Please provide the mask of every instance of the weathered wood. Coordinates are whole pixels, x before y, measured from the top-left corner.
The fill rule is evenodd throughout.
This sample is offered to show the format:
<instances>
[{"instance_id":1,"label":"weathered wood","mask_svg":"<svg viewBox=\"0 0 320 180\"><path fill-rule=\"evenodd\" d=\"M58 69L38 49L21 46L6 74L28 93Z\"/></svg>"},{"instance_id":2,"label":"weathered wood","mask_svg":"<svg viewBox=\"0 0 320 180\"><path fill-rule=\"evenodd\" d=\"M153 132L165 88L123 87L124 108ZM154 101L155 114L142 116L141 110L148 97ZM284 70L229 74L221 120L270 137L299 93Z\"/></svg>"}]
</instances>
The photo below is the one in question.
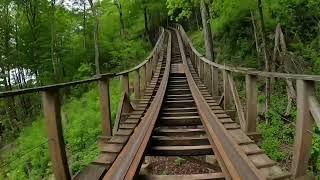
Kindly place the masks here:
<instances>
[{"instance_id":1,"label":"weathered wood","mask_svg":"<svg viewBox=\"0 0 320 180\"><path fill-rule=\"evenodd\" d=\"M149 84L152 78L152 64L149 60L149 62L147 62L146 67L146 83Z\"/></svg>"},{"instance_id":2,"label":"weathered wood","mask_svg":"<svg viewBox=\"0 0 320 180\"><path fill-rule=\"evenodd\" d=\"M100 93L100 107L101 111L102 129L102 135L105 136L110 136L112 135L111 124L111 117L110 102L109 85L109 81L106 77L105 79L99 81Z\"/></svg>"},{"instance_id":3,"label":"weathered wood","mask_svg":"<svg viewBox=\"0 0 320 180\"><path fill-rule=\"evenodd\" d=\"M309 108L310 107L308 98L314 94L314 82L311 81L297 80L297 116L296 125L295 142L293 151L293 155L292 168L291 170L294 178L298 178L306 175L306 171L308 167L308 163L310 156L311 149L312 143L312 130L313 122Z\"/></svg>"},{"instance_id":4,"label":"weathered wood","mask_svg":"<svg viewBox=\"0 0 320 180\"><path fill-rule=\"evenodd\" d=\"M136 128L134 132L126 145L118 156L116 160L111 167L103 179L109 180L110 179L133 179L135 176L138 168L141 163L141 159L143 158L145 150L147 146L160 111L168 81L170 72L171 52L171 37L169 34L167 52L166 65L163 77L160 85L155 97L153 101L158 103L152 103L142 120ZM128 156L129 153L132 156Z\"/></svg>"},{"instance_id":5,"label":"weathered wood","mask_svg":"<svg viewBox=\"0 0 320 180\"><path fill-rule=\"evenodd\" d=\"M320 127L320 106L315 96L309 96L310 111L313 117L313 118L316 123L319 129Z\"/></svg>"},{"instance_id":6,"label":"weathered wood","mask_svg":"<svg viewBox=\"0 0 320 180\"><path fill-rule=\"evenodd\" d=\"M219 94L219 84L218 80L219 82L218 72L217 68L213 66L210 66L211 70L211 80L212 80L211 84L211 88L212 96L218 96Z\"/></svg>"},{"instance_id":7,"label":"weathered wood","mask_svg":"<svg viewBox=\"0 0 320 180\"><path fill-rule=\"evenodd\" d=\"M46 121L47 132L48 136L48 140L50 156L53 166L53 171L56 179L66 180L71 179L70 173L69 171L67 158L65 148L65 144L64 140L61 119L61 109L59 97L59 90L57 89L43 92L43 102L44 114Z\"/></svg>"},{"instance_id":8,"label":"weathered wood","mask_svg":"<svg viewBox=\"0 0 320 180\"><path fill-rule=\"evenodd\" d=\"M120 101L118 108L116 117L113 128L113 134L114 134L118 131L119 125L119 123L123 121L125 119L124 114L127 114L133 111L133 107L132 107L128 96L124 91L121 96Z\"/></svg>"},{"instance_id":9,"label":"weathered wood","mask_svg":"<svg viewBox=\"0 0 320 180\"><path fill-rule=\"evenodd\" d=\"M129 96L130 96L129 81L129 79L128 74L123 74L122 76L121 74L122 89L123 92Z\"/></svg>"},{"instance_id":10,"label":"weathered wood","mask_svg":"<svg viewBox=\"0 0 320 180\"><path fill-rule=\"evenodd\" d=\"M216 173L200 174L182 175L139 175L138 179L149 180L177 180L175 179L184 180L207 180L224 180L225 178L226 177L222 174L224 173L217 172Z\"/></svg>"},{"instance_id":11,"label":"weathered wood","mask_svg":"<svg viewBox=\"0 0 320 180\"><path fill-rule=\"evenodd\" d=\"M141 91L141 96L144 95L146 87L147 87L146 76L146 65L145 65L141 67L141 72L139 73L141 73L143 78L142 78L139 79L143 82L141 84L141 82L139 83L143 86L141 86L141 90L140 93ZM141 77L141 75L139 76Z\"/></svg>"},{"instance_id":12,"label":"weathered wood","mask_svg":"<svg viewBox=\"0 0 320 180\"><path fill-rule=\"evenodd\" d=\"M240 149L238 145L232 140L230 136L225 129L216 116L211 110L210 106L206 102L193 78L190 71L187 66L186 58L182 46L180 46L180 49L183 62L186 67L186 75L191 92L193 96L202 121L206 131L209 136L208 137L219 163L222 167L222 171L227 175L229 179L248 179L252 180L257 179L266 179L258 171L254 166L254 165ZM178 40L181 42L180 36L178 34ZM225 71L225 78L228 78Z\"/></svg>"},{"instance_id":13,"label":"weathered wood","mask_svg":"<svg viewBox=\"0 0 320 180\"><path fill-rule=\"evenodd\" d=\"M135 78L134 89L135 99L139 99L140 97L140 93L141 95L140 90L140 77L139 70L136 70L135 73Z\"/></svg>"},{"instance_id":14,"label":"weathered wood","mask_svg":"<svg viewBox=\"0 0 320 180\"><path fill-rule=\"evenodd\" d=\"M245 118L243 110L243 107L241 103L237 89L234 81L232 75L228 72L227 71L228 79L229 83L231 92L232 92L232 96L237 110L237 113L241 128L244 130L247 128L247 124Z\"/></svg>"},{"instance_id":15,"label":"weathered wood","mask_svg":"<svg viewBox=\"0 0 320 180\"><path fill-rule=\"evenodd\" d=\"M224 97L223 106L224 110L232 109L233 108L232 105L232 98L231 100L232 95L230 87L230 85L228 77L228 72L224 70L223 73L223 83Z\"/></svg>"},{"instance_id":16,"label":"weathered wood","mask_svg":"<svg viewBox=\"0 0 320 180\"><path fill-rule=\"evenodd\" d=\"M246 111L247 109L246 117L247 115L246 122L247 126L246 127L245 132L248 133L256 132L256 127L257 111L257 76L250 75L246 75L246 106L247 104Z\"/></svg>"},{"instance_id":17,"label":"weathered wood","mask_svg":"<svg viewBox=\"0 0 320 180\"><path fill-rule=\"evenodd\" d=\"M152 146L148 154L150 154L156 156L192 156L205 155L209 155L213 154L213 153L211 145L201 145L197 146Z\"/></svg>"},{"instance_id":18,"label":"weathered wood","mask_svg":"<svg viewBox=\"0 0 320 180\"><path fill-rule=\"evenodd\" d=\"M251 68L236 67L228 66L224 64L219 64L211 61L206 58L200 53L198 52L192 44L191 41L186 34L186 33L181 25L179 25L179 28L181 33L186 39L186 41L191 48L193 53L195 53L197 60L196 58L196 63L199 63L199 61L203 61L221 70L225 70L237 73L254 75L262 77L276 78L275 77L286 79L301 80L320 81L320 75L315 75L295 74L282 73L272 72L258 71Z\"/></svg>"}]
</instances>

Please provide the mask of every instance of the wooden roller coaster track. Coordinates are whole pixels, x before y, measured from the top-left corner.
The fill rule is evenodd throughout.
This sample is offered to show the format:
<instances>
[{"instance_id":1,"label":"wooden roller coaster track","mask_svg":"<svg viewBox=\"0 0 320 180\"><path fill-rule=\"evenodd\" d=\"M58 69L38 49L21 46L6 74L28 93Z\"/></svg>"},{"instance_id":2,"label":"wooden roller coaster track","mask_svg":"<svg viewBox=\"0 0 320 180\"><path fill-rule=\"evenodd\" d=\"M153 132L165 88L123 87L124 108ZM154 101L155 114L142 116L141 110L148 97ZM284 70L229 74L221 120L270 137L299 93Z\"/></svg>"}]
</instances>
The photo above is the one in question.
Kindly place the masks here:
<instances>
[{"instance_id":1,"label":"wooden roller coaster track","mask_svg":"<svg viewBox=\"0 0 320 180\"><path fill-rule=\"evenodd\" d=\"M116 74L105 74L85 80L42 87L0 93L0 97L6 97L41 91L43 95L43 105L48 128L49 148L54 171L56 179L71 179L64 144L60 114L59 89L65 87L90 82L99 81L101 100L102 126L102 135L99 139L99 156L80 172L73 176L73 179L132 179L136 178L147 179L241 179L245 180L266 179L307 179L308 177L306 173L311 145L313 118L319 126L319 104L314 94L315 82L320 81L320 76L298 75L255 71L251 69L226 66L209 61L196 51L183 29L181 25L174 25L167 30L161 28L158 34L158 40L153 51L144 62L132 69ZM274 161L270 159L256 143L259 139L259 135L256 131L257 107L257 87L258 76L266 78L281 78L297 80L297 115L295 145L292 166L290 173L283 169ZM139 175L140 169L146 156L202 156L212 154L218 163L213 173L185 175ZM113 131L111 129L109 86L109 78L121 76L123 90ZM246 75L246 113L242 105L233 78L232 73L238 73ZM136 79L134 84L135 100L130 100L129 73L134 73ZM223 81L222 85L223 93L219 97L219 70L221 70ZM234 112L232 102L236 108Z\"/></svg>"}]
</instances>

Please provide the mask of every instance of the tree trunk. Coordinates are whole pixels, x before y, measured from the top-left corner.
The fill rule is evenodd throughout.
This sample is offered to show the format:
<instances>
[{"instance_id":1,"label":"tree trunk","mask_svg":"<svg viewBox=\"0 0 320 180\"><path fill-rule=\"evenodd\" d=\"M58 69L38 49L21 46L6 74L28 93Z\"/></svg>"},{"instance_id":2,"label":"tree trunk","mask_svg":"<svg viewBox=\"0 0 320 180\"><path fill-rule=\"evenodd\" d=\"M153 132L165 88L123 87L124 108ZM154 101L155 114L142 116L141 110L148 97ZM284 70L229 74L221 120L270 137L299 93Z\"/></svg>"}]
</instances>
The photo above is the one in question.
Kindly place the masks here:
<instances>
[{"instance_id":1,"label":"tree trunk","mask_svg":"<svg viewBox=\"0 0 320 180\"><path fill-rule=\"evenodd\" d=\"M87 1L83 0L83 46L86 51L86 2Z\"/></svg>"},{"instance_id":2,"label":"tree trunk","mask_svg":"<svg viewBox=\"0 0 320 180\"><path fill-rule=\"evenodd\" d=\"M148 8L144 7L144 21L145 33L145 37L147 40L149 30L148 27L148 18L147 9Z\"/></svg>"},{"instance_id":3,"label":"tree trunk","mask_svg":"<svg viewBox=\"0 0 320 180\"><path fill-rule=\"evenodd\" d=\"M59 69L57 59L57 57L55 57L56 41L55 43L56 38L55 33L55 5L56 1L55 0L51 0L51 24L50 22L51 28L51 59L53 68L54 76L54 80L55 82L59 82L61 81Z\"/></svg>"},{"instance_id":4,"label":"tree trunk","mask_svg":"<svg viewBox=\"0 0 320 180\"><path fill-rule=\"evenodd\" d=\"M256 25L255 18L252 11L250 9L252 23L253 27L253 31L255 40L255 44L258 57L259 56L260 56L259 40L258 37L257 33L257 29ZM261 63L260 62L260 58L258 58L258 65L259 67Z\"/></svg>"},{"instance_id":5,"label":"tree trunk","mask_svg":"<svg viewBox=\"0 0 320 180\"><path fill-rule=\"evenodd\" d=\"M194 12L195 14L194 13L197 26L197 29L200 30L200 25L198 17L198 9L199 11L198 7L196 7Z\"/></svg>"},{"instance_id":6,"label":"tree trunk","mask_svg":"<svg viewBox=\"0 0 320 180\"><path fill-rule=\"evenodd\" d=\"M264 22L263 9L262 5L261 0L258 0L258 7L260 18L261 31L260 29L262 44L262 50L263 56L265 63L265 71L269 72L270 70L270 66L267 53L266 42L266 35ZM265 107L266 112L268 111L270 102L270 78L266 78L266 87L265 92L266 96Z\"/></svg>"},{"instance_id":7,"label":"tree trunk","mask_svg":"<svg viewBox=\"0 0 320 180\"><path fill-rule=\"evenodd\" d=\"M98 15L96 11L95 7L92 0L89 0L89 1L93 15L95 19L94 37L95 51L95 60L96 74L98 75L100 74L100 70L99 53L99 20Z\"/></svg>"},{"instance_id":8,"label":"tree trunk","mask_svg":"<svg viewBox=\"0 0 320 180\"><path fill-rule=\"evenodd\" d=\"M201 0L201 13L203 29L203 33L205 42L206 56L210 61L214 61L213 43L212 36L211 28L209 19L208 18L208 13L207 4L203 1L205 0Z\"/></svg>"}]
</instances>

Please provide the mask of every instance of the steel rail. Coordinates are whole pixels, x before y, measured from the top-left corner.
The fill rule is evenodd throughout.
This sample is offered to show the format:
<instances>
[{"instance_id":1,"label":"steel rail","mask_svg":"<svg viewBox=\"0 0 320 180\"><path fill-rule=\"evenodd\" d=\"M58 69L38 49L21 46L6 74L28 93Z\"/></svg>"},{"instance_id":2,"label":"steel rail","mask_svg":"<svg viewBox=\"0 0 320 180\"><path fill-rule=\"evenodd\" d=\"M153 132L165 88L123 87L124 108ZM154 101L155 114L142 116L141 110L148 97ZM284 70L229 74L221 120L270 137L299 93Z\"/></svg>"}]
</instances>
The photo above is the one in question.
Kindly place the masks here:
<instances>
[{"instance_id":1,"label":"steel rail","mask_svg":"<svg viewBox=\"0 0 320 180\"><path fill-rule=\"evenodd\" d=\"M183 45L180 34L176 29L175 32L177 34L179 46L184 67L185 72L190 89L192 95L196 104L197 108L199 112L200 118L208 136L210 142L214 151L217 155L219 163L222 167L223 171L229 175L233 179L251 179L249 180L265 179L254 165L236 143L220 122L218 121L218 117L213 113L210 107L202 95L194 80L188 65Z\"/></svg>"},{"instance_id":2,"label":"steel rail","mask_svg":"<svg viewBox=\"0 0 320 180\"><path fill-rule=\"evenodd\" d=\"M127 143L114 162L106 174L103 179L107 180L114 179L120 180L123 179L132 179L134 178L141 163L154 127L159 115L165 94L168 82L170 72L171 50L171 36L169 32L167 51L167 56L165 70L158 90L149 108L144 116Z\"/></svg>"},{"instance_id":3,"label":"steel rail","mask_svg":"<svg viewBox=\"0 0 320 180\"><path fill-rule=\"evenodd\" d=\"M175 25L187 42L185 42L190 48L196 56L198 56L200 60L210 65L222 70L225 70L237 73L252 75L254 75L267 78L277 78L288 79L303 80L316 81L320 81L320 75L316 75L298 74L283 73L273 72L259 71L252 68L238 67L236 67L228 65L224 65L213 62L209 60L200 53L197 50L193 45L192 41L190 40L182 26L179 24L175 24Z\"/></svg>"}]
</instances>

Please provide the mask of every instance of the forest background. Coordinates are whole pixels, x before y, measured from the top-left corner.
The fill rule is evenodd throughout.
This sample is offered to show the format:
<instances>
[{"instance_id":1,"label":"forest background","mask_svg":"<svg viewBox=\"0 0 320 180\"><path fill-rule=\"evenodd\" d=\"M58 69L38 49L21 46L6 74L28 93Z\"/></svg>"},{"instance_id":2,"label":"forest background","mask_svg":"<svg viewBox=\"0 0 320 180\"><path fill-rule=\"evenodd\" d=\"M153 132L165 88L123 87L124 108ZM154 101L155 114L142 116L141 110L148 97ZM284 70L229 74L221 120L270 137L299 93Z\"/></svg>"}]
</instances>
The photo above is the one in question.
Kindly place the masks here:
<instances>
[{"instance_id":1,"label":"forest background","mask_svg":"<svg viewBox=\"0 0 320 180\"><path fill-rule=\"evenodd\" d=\"M160 25L164 26L176 21L183 25L195 46L201 53L206 54L204 33L209 31L202 26L203 19L202 12L208 11L207 22L212 33L213 47L212 60L222 64L250 67L262 70L291 73L320 74L320 2L316 0L213 0L209 1L201 0L105 0L96 2L81 0L62 1L26 0L0 0L0 91L7 91L87 78L96 74L97 67L102 72L116 72L133 67L144 59L152 49L152 43L149 35ZM51 163L49 159L46 134L42 112L40 94L31 94L0 100L0 179L40 179L52 177ZM80 170L97 155L96 139L101 133L98 92L95 84L77 86L63 91L63 107L62 114L64 126L64 133L71 172L74 174ZM292 153L295 113L295 92L294 83L290 86L285 82L271 82L269 107L267 113L260 111L259 122L259 130L264 138L261 145L271 158L289 167ZM314 129L312 156L310 162L309 172L319 176L320 170L320 140L319 129ZM111 97L112 117L115 118L120 95L118 78L111 81ZM244 80L238 77L237 82L241 97L245 96L243 84ZM266 98L264 93L259 93L259 101L262 108ZM258 87L262 92L267 88L262 82ZM96 51L97 45L99 50L98 63Z\"/></svg>"}]
</instances>

